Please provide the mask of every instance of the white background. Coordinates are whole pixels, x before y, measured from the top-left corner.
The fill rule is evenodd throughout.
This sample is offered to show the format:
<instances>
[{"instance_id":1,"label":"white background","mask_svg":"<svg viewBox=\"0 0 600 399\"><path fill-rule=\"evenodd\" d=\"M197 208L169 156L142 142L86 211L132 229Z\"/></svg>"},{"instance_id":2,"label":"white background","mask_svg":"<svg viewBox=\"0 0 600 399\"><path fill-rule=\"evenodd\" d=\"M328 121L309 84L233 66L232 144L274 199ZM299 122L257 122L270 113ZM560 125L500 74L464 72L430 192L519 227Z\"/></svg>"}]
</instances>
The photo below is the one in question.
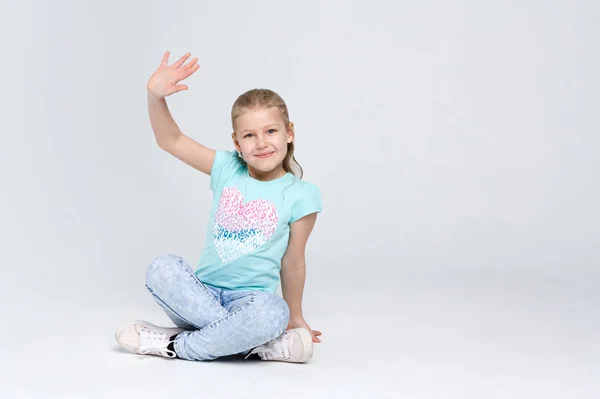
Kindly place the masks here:
<instances>
[{"instance_id":1,"label":"white background","mask_svg":"<svg viewBox=\"0 0 600 399\"><path fill-rule=\"evenodd\" d=\"M2 1L0 12L2 101L0 160L1 195L0 219L2 327L3 351L0 373L1 397L147 397L176 394L210 397L283 395L293 397L532 398L591 398L600 395L599 295L600 273L600 174L598 122L600 7L592 1L305 1L301 2L253 1L204 2L190 1L37 2ZM187 51L199 58L200 70L185 82L191 90L167 98L172 114L184 133L214 149L232 149L229 109L238 95L251 88L271 88L285 98L296 126L296 155L305 172L304 179L320 186L324 207L308 245L304 310L309 323L324 334L310 365L257 362L189 362L131 355L121 350L112 336L118 324L140 318L167 325L168 321L144 287L144 270L156 255L174 252L195 266L203 246L211 200L209 178L157 148L147 115L145 84L167 49L173 62Z\"/></svg>"}]
</instances>

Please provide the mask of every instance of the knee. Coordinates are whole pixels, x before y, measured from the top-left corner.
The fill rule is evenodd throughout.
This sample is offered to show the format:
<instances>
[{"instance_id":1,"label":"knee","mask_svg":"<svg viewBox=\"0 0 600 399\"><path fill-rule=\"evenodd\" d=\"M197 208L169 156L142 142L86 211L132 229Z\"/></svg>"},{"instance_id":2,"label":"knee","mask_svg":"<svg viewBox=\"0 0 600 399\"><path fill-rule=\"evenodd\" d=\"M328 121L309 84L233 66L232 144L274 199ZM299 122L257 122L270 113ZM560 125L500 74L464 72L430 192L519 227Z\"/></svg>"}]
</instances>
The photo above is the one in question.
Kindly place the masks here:
<instances>
[{"instance_id":1,"label":"knee","mask_svg":"<svg viewBox=\"0 0 600 399\"><path fill-rule=\"evenodd\" d=\"M287 327L290 314L288 306L284 299L277 295L268 293L256 294L254 301L259 313L257 320L259 320L265 330L265 333L273 338L279 336Z\"/></svg>"},{"instance_id":2,"label":"knee","mask_svg":"<svg viewBox=\"0 0 600 399\"><path fill-rule=\"evenodd\" d=\"M146 286L150 288L154 286L156 281L164 281L168 278L166 277L173 272L174 267L181 263L181 258L175 255L169 254L164 254L155 258L148 266L146 270L145 278Z\"/></svg>"}]
</instances>

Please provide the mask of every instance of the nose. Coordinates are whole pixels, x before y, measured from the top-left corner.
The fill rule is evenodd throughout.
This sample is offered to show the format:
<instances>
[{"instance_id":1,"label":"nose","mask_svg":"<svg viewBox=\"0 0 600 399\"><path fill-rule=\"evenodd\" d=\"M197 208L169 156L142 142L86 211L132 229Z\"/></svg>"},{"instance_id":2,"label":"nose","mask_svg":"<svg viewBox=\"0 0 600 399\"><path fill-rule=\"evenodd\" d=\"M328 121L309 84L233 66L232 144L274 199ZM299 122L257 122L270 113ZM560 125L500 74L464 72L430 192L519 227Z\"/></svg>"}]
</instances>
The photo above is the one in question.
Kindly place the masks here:
<instances>
[{"instance_id":1,"label":"nose","mask_svg":"<svg viewBox=\"0 0 600 399\"><path fill-rule=\"evenodd\" d=\"M256 144L257 148L261 148L265 147L266 143L266 136L262 133L261 133L257 135L257 139Z\"/></svg>"}]
</instances>

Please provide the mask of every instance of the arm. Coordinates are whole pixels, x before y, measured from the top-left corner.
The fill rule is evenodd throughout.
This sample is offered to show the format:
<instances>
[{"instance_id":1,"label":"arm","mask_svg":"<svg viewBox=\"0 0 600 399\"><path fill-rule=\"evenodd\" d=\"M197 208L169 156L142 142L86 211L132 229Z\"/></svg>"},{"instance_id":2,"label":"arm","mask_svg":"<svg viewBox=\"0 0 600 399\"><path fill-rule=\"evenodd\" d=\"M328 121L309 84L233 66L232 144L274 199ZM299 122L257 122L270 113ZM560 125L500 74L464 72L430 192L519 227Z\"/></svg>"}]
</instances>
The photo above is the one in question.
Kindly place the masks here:
<instances>
[{"instance_id":1,"label":"arm","mask_svg":"<svg viewBox=\"0 0 600 399\"><path fill-rule=\"evenodd\" d=\"M187 90L187 86L176 84L181 80L186 78L196 71L195 60L183 66L183 62L188 58L189 53L182 57L173 65L167 66L169 51L164 56L160 66L148 81L147 90L148 111L152 128L159 147L189 165L205 173L210 174L215 155L215 151L195 141L182 133L173 118L168 108L166 101L167 96L182 90Z\"/></svg>"},{"instance_id":2,"label":"arm","mask_svg":"<svg viewBox=\"0 0 600 399\"><path fill-rule=\"evenodd\" d=\"M321 332L313 330L309 327L304 318L302 310L302 299L305 281L306 272L305 251L307 240L316 222L317 213L312 213L298 220L290 225L290 237L287 250L282 260L282 265L280 274L281 278L283 297L290 309L290 320L288 328L303 327L307 328L313 336L313 342L320 342L317 336L321 335Z\"/></svg>"}]
</instances>

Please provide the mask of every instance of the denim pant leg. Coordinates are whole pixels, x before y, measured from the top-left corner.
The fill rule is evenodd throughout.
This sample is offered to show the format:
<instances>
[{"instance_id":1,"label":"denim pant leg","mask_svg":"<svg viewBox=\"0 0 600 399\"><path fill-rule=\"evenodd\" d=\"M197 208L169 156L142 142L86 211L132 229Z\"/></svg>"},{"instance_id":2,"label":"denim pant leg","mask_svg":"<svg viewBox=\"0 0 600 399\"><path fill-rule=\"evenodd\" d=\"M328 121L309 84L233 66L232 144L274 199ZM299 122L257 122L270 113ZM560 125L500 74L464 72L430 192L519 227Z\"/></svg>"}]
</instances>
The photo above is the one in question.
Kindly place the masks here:
<instances>
[{"instance_id":1,"label":"denim pant leg","mask_svg":"<svg viewBox=\"0 0 600 399\"><path fill-rule=\"evenodd\" d=\"M286 302L279 295L258 291L222 290L222 304L229 314L197 331L185 331L177 335L174 346L178 356L188 360L211 360L223 356L245 353L254 348L278 337L285 331L289 320L289 309Z\"/></svg>"},{"instance_id":2,"label":"denim pant leg","mask_svg":"<svg viewBox=\"0 0 600 399\"><path fill-rule=\"evenodd\" d=\"M222 306L215 288L202 284L194 274L191 268L181 257L169 254L157 257L148 267L146 273L146 286L157 302L163 309L176 326L190 330L200 329L228 315L228 311Z\"/></svg>"}]
</instances>

